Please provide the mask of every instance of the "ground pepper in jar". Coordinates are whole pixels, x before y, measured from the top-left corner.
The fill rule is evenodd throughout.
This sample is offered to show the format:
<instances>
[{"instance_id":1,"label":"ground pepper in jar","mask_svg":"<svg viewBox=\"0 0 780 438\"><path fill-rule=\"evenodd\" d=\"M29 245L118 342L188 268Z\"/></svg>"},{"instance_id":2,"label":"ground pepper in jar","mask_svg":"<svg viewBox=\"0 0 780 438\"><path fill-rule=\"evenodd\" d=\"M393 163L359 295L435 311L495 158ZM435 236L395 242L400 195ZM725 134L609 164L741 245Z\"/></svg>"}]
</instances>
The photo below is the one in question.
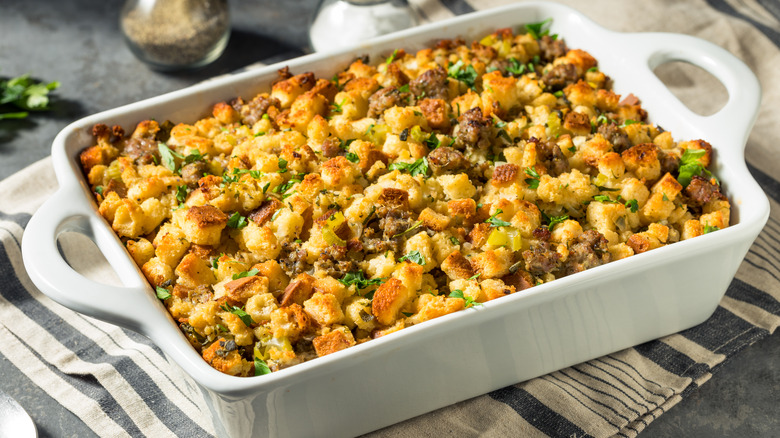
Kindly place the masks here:
<instances>
[{"instance_id":1,"label":"ground pepper in jar","mask_svg":"<svg viewBox=\"0 0 780 438\"><path fill-rule=\"evenodd\" d=\"M227 43L230 24L227 0L128 0L121 13L120 24L127 43L133 53L140 59L154 68L161 70L170 70L201 66L209 63L219 57Z\"/></svg>"}]
</instances>

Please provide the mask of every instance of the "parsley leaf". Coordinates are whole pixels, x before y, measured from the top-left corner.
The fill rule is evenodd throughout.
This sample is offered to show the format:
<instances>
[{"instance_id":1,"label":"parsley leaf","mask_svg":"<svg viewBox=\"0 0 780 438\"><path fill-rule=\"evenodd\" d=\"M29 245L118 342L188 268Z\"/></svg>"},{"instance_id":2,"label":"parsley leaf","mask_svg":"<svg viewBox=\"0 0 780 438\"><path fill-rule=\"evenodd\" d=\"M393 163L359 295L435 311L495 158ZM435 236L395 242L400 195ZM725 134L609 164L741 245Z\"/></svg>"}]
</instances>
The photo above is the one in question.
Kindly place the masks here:
<instances>
[{"instance_id":1,"label":"parsley leaf","mask_svg":"<svg viewBox=\"0 0 780 438\"><path fill-rule=\"evenodd\" d=\"M0 120L5 119L19 119L27 117L30 110L35 111L48 110L49 99L48 94L60 86L60 83L56 81L46 84L37 82L31 78L29 74L26 74L7 80L0 81L0 105L9 104L26 111L9 111L0 107Z\"/></svg>"},{"instance_id":2,"label":"parsley leaf","mask_svg":"<svg viewBox=\"0 0 780 438\"><path fill-rule=\"evenodd\" d=\"M625 205L632 213L634 213L638 211L638 203L636 199L633 199L626 202Z\"/></svg>"},{"instance_id":3,"label":"parsley leaf","mask_svg":"<svg viewBox=\"0 0 780 438\"><path fill-rule=\"evenodd\" d=\"M427 139L425 139L423 143L431 150L438 148L440 145L440 141L436 135L436 134L432 132Z\"/></svg>"},{"instance_id":4,"label":"parsley leaf","mask_svg":"<svg viewBox=\"0 0 780 438\"><path fill-rule=\"evenodd\" d=\"M285 173L288 171L287 167L288 161L285 159L279 156L278 161L278 165L279 169L278 173Z\"/></svg>"},{"instance_id":5,"label":"parsley leaf","mask_svg":"<svg viewBox=\"0 0 780 438\"><path fill-rule=\"evenodd\" d=\"M413 176L422 175L427 176L429 169L427 158L423 157L411 163L397 162L390 164L389 170L396 170L407 171Z\"/></svg>"},{"instance_id":6,"label":"parsley leaf","mask_svg":"<svg viewBox=\"0 0 780 438\"><path fill-rule=\"evenodd\" d=\"M156 294L159 299L164 300L168 299L172 296L170 292L165 288L158 286L156 288Z\"/></svg>"},{"instance_id":7,"label":"parsley leaf","mask_svg":"<svg viewBox=\"0 0 780 438\"><path fill-rule=\"evenodd\" d=\"M463 60L459 60L455 63L450 63L447 70L448 76L465 83L468 87L473 88L478 75L478 74L471 64L464 66Z\"/></svg>"},{"instance_id":8,"label":"parsley leaf","mask_svg":"<svg viewBox=\"0 0 780 438\"><path fill-rule=\"evenodd\" d=\"M455 289L450 293L449 297L463 299L465 302L464 307L468 308L476 305L480 305L483 303L474 302L473 298L464 295L463 291L459 289Z\"/></svg>"},{"instance_id":9,"label":"parsley leaf","mask_svg":"<svg viewBox=\"0 0 780 438\"><path fill-rule=\"evenodd\" d=\"M398 53L398 49L395 49L391 55L387 58L385 62L389 65L390 64L394 61Z\"/></svg>"},{"instance_id":10,"label":"parsley leaf","mask_svg":"<svg viewBox=\"0 0 780 438\"><path fill-rule=\"evenodd\" d=\"M235 306L230 306L223 304L220 308L225 311L233 314L239 317L244 324L249 328L254 322L253 318L243 309L239 307Z\"/></svg>"},{"instance_id":11,"label":"parsley leaf","mask_svg":"<svg viewBox=\"0 0 780 438\"><path fill-rule=\"evenodd\" d=\"M532 189L537 189L539 185L540 180L540 176L533 167L529 167L524 170L524 173L530 177L525 179L524 182Z\"/></svg>"},{"instance_id":12,"label":"parsley leaf","mask_svg":"<svg viewBox=\"0 0 780 438\"><path fill-rule=\"evenodd\" d=\"M570 218L569 217L568 215L563 215L561 216L554 216L549 218L548 230L552 232L552 230L556 224L562 223Z\"/></svg>"},{"instance_id":13,"label":"parsley leaf","mask_svg":"<svg viewBox=\"0 0 780 438\"><path fill-rule=\"evenodd\" d=\"M622 128L626 128L624 127L634 124L640 123L641 122L630 119L627 119L618 127Z\"/></svg>"},{"instance_id":14,"label":"parsley leaf","mask_svg":"<svg viewBox=\"0 0 780 438\"><path fill-rule=\"evenodd\" d=\"M248 271L243 271L239 273L235 274L232 275L232 280L236 280L241 278L250 277L257 275L260 271L257 269L252 269Z\"/></svg>"},{"instance_id":15,"label":"parsley leaf","mask_svg":"<svg viewBox=\"0 0 780 438\"><path fill-rule=\"evenodd\" d=\"M509 65L505 68L508 72L515 76L519 76L523 74L526 69L526 65L522 64L518 59L514 58L509 58Z\"/></svg>"},{"instance_id":16,"label":"parsley leaf","mask_svg":"<svg viewBox=\"0 0 780 438\"><path fill-rule=\"evenodd\" d=\"M497 209L495 213L489 218L485 221L487 223L494 227L507 226L511 226L511 223L508 222L495 217L499 214L503 213L503 210L499 209Z\"/></svg>"},{"instance_id":17,"label":"parsley leaf","mask_svg":"<svg viewBox=\"0 0 780 438\"><path fill-rule=\"evenodd\" d=\"M420 265L425 265L426 262L424 257L418 250L414 250L409 253L398 259L399 262L408 261L416 263Z\"/></svg>"},{"instance_id":18,"label":"parsley leaf","mask_svg":"<svg viewBox=\"0 0 780 438\"><path fill-rule=\"evenodd\" d=\"M712 177L712 174L698 160L706 154L706 150L702 149L686 149L681 158L678 170L678 181L683 187L687 187L693 176L697 175L701 176L702 174L708 177Z\"/></svg>"},{"instance_id":19,"label":"parsley leaf","mask_svg":"<svg viewBox=\"0 0 780 438\"><path fill-rule=\"evenodd\" d=\"M181 186L177 186L176 196L176 200L180 203L184 203L189 192L188 187L185 185L179 185Z\"/></svg>"},{"instance_id":20,"label":"parsley leaf","mask_svg":"<svg viewBox=\"0 0 780 438\"><path fill-rule=\"evenodd\" d=\"M255 356L254 358L255 376L269 374L272 372L265 361L262 359Z\"/></svg>"},{"instance_id":21,"label":"parsley leaf","mask_svg":"<svg viewBox=\"0 0 780 438\"><path fill-rule=\"evenodd\" d=\"M539 40L542 36L549 35L549 27L552 21L552 18L549 18L541 22L527 24L524 26L527 32L535 39Z\"/></svg>"},{"instance_id":22,"label":"parsley leaf","mask_svg":"<svg viewBox=\"0 0 780 438\"><path fill-rule=\"evenodd\" d=\"M358 155L354 153L350 152L348 152L347 154L346 152L345 158L349 161L354 163L358 163L360 160Z\"/></svg>"},{"instance_id":23,"label":"parsley leaf","mask_svg":"<svg viewBox=\"0 0 780 438\"><path fill-rule=\"evenodd\" d=\"M227 226L231 228L240 229L246 227L248 224L247 219L238 212L234 212L228 219Z\"/></svg>"},{"instance_id":24,"label":"parsley leaf","mask_svg":"<svg viewBox=\"0 0 780 438\"><path fill-rule=\"evenodd\" d=\"M703 234L707 234L712 232L720 230L721 229L717 226L715 226L705 225L703 228Z\"/></svg>"},{"instance_id":25,"label":"parsley leaf","mask_svg":"<svg viewBox=\"0 0 780 438\"><path fill-rule=\"evenodd\" d=\"M618 201L614 200L608 195L597 195L593 197L593 200L604 203L619 203Z\"/></svg>"},{"instance_id":26,"label":"parsley leaf","mask_svg":"<svg viewBox=\"0 0 780 438\"><path fill-rule=\"evenodd\" d=\"M158 150L162 159L163 165L170 170L175 173L177 169L175 158L184 159L183 155L176 152L171 149L164 143L160 142L158 145Z\"/></svg>"},{"instance_id":27,"label":"parsley leaf","mask_svg":"<svg viewBox=\"0 0 780 438\"><path fill-rule=\"evenodd\" d=\"M355 285L358 290L364 289L372 285L381 285L385 279L379 278L371 279L367 279L363 271L359 270L357 271L347 272L342 279L337 280L346 286Z\"/></svg>"}]
</instances>

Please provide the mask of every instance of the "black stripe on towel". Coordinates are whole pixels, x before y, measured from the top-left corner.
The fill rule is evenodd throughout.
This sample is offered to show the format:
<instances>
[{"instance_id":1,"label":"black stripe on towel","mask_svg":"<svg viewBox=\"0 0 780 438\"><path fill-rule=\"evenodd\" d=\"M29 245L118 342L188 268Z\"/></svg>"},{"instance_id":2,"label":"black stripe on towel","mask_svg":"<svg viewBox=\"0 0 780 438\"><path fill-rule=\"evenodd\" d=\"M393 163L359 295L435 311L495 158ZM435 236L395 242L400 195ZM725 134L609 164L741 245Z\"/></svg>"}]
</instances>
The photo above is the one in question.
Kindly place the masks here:
<instances>
[{"instance_id":1,"label":"black stripe on towel","mask_svg":"<svg viewBox=\"0 0 780 438\"><path fill-rule=\"evenodd\" d=\"M730 356L767 335L767 330L755 326L726 309L719 306L711 317L701 324L690 329L679 332L682 336L716 353Z\"/></svg>"},{"instance_id":2,"label":"black stripe on towel","mask_svg":"<svg viewBox=\"0 0 780 438\"><path fill-rule=\"evenodd\" d=\"M688 377L694 379L709 371L709 366L702 363L698 363L686 355L666 344L658 341L651 341L646 343L635 346L634 349L641 355L652 361L662 368L669 372L682 377Z\"/></svg>"},{"instance_id":3,"label":"black stripe on towel","mask_svg":"<svg viewBox=\"0 0 780 438\"><path fill-rule=\"evenodd\" d=\"M762 188L767 195L777 202L780 202L780 182L749 163L747 163L747 168Z\"/></svg>"},{"instance_id":4,"label":"black stripe on towel","mask_svg":"<svg viewBox=\"0 0 780 438\"><path fill-rule=\"evenodd\" d=\"M610 382L602 378L581 369L582 365L569 367L570 369L585 376L589 379L599 382L602 384L610 387L621 394L625 398L629 400L634 405L639 405L646 409L649 407L643 397L639 400L629 394L625 390ZM640 412L635 409L618 397L616 397L611 394L606 393L609 397L614 398L628 409L640 416ZM569 376L564 372L567 370L561 370L561 373L572 379L581 383L594 391L599 391L591 386L585 384L582 380ZM615 377L611 375L609 376L619 381L623 386L627 386L627 385ZM636 392L632 388L632 392Z\"/></svg>"},{"instance_id":5,"label":"black stripe on towel","mask_svg":"<svg viewBox=\"0 0 780 438\"><path fill-rule=\"evenodd\" d=\"M523 389L515 386L509 386L489 393L490 397L497 401L504 403L514 410L530 424L549 436L554 437L563 437L592 438L591 435L587 435L584 430L544 404Z\"/></svg>"},{"instance_id":6,"label":"black stripe on towel","mask_svg":"<svg viewBox=\"0 0 780 438\"><path fill-rule=\"evenodd\" d=\"M202 429L171 400L163 392L152 380L144 370L127 357L109 355L95 342L72 327L65 321L33 298L15 275L11 262L4 246L0 244L0 278L6 279L4 286L3 296L35 322L45 329L65 347L69 349L83 361L91 363L106 363L112 366L147 403L151 411L170 429L186 436L208 436L207 432Z\"/></svg>"},{"instance_id":7,"label":"black stripe on towel","mask_svg":"<svg viewBox=\"0 0 780 438\"><path fill-rule=\"evenodd\" d=\"M142 432L108 390L107 391L93 375L73 375L64 373L51 364L45 359L39 355L37 351L14 334L10 333L13 336L28 349L28 351L44 364L48 369L66 382L75 390L81 393L85 396L95 401L102 411L131 436L143 436Z\"/></svg>"},{"instance_id":8,"label":"black stripe on towel","mask_svg":"<svg viewBox=\"0 0 780 438\"><path fill-rule=\"evenodd\" d=\"M739 12L724 0L707 0L708 4L717 10L721 12L748 22L763 33L768 38L777 46L780 47L780 33L771 28L755 20L754 19Z\"/></svg>"},{"instance_id":9,"label":"black stripe on towel","mask_svg":"<svg viewBox=\"0 0 780 438\"><path fill-rule=\"evenodd\" d=\"M777 2L777 0L758 0L758 3L768 12L780 23L780 3Z\"/></svg>"},{"instance_id":10,"label":"black stripe on towel","mask_svg":"<svg viewBox=\"0 0 780 438\"><path fill-rule=\"evenodd\" d=\"M449 9L453 14L458 15L475 12L475 9L465 1L461 0L441 0L441 3Z\"/></svg>"},{"instance_id":11,"label":"black stripe on towel","mask_svg":"<svg viewBox=\"0 0 780 438\"><path fill-rule=\"evenodd\" d=\"M756 288L745 282L735 278L727 291L726 295L734 299L751 304L775 315L780 315L780 302L769 294Z\"/></svg>"}]
</instances>

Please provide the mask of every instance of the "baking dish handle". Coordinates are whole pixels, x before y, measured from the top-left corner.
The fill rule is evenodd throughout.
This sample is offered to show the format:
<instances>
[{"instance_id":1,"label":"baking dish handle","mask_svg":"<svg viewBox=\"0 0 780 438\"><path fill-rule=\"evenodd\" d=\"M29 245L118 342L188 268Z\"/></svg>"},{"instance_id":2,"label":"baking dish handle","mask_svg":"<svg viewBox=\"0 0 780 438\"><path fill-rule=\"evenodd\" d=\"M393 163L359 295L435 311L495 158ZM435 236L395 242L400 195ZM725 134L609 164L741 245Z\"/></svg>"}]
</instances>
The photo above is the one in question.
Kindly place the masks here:
<instances>
[{"instance_id":1,"label":"baking dish handle","mask_svg":"<svg viewBox=\"0 0 780 438\"><path fill-rule=\"evenodd\" d=\"M75 311L148 335L145 329L157 325L167 326L161 320L167 313L154 308L160 306L156 295L137 273L137 268L124 251L116 242L116 238L93 212L93 208L81 193L78 186L63 187L43 204L30 220L23 235L22 244L23 260L28 273L34 284L43 292L55 301ZM124 286L112 286L89 279L72 268L67 262L58 248L58 239L64 232L77 232L91 239L98 247L119 276Z\"/></svg>"},{"instance_id":2,"label":"baking dish handle","mask_svg":"<svg viewBox=\"0 0 780 438\"><path fill-rule=\"evenodd\" d=\"M623 50L627 57L635 57L633 61L647 66L647 71L636 72L646 77L641 79L655 84L654 89L660 90L658 95L643 97L643 100L658 99L666 107L681 113L686 120L690 120L703 132L715 132L722 133L721 144L737 144L738 148L727 148L734 152L741 153L756 117L761 100L761 87L754 73L738 58L726 50L712 43L692 36L666 33L641 33L632 35ZM728 102L717 112L709 116L698 115L682 104L653 72L659 65L675 61L690 63L703 69L717 78L724 86L728 93Z\"/></svg>"}]
</instances>

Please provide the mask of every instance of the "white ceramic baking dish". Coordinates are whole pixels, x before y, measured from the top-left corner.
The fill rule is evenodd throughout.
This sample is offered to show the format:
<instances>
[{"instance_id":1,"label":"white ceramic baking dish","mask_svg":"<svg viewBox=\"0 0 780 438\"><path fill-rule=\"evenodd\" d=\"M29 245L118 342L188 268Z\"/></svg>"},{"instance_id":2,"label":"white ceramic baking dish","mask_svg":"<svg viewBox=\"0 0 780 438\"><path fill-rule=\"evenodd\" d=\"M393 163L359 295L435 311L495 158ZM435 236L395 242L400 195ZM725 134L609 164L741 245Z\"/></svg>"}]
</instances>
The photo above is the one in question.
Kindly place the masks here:
<instances>
[{"instance_id":1,"label":"white ceramic baking dish","mask_svg":"<svg viewBox=\"0 0 780 438\"><path fill-rule=\"evenodd\" d=\"M325 54L316 54L210 82L84 118L65 128L54 140L52 155L60 189L31 219L23 238L24 263L34 283L47 295L73 310L132 329L149 337L200 386L217 421L218 432L225 436L351 436L374 430L447 405L696 325L712 315L749 247L769 217L769 202L746 168L743 150L760 102L760 86L751 71L730 53L708 42L682 35L653 33L625 34L605 30L574 10L556 4L527 3L470 14L374 40L356 48ZM596 268L397 332L373 341L261 377L237 378L213 370L189 345L106 222L100 216L78 164L78 153L93 142L89 131L95 123L120 124L128 131L143 119L192 121L206 114L214 103L261 92L286 64L294 74L311 70L321 77L330 77L359 55L384 58L397 47L412 52L443 38L476 39L499 28L540 21L552 17L552 31L565 38L569 46L587 50L598 59L602 70L614 79L616 93L638 95L654 122L673 132L675 139L707 139L716 149L715 171L733 204L732 227ZM725 86L730 96L723 110L709 117L697 116L680 103L652 72L655 67L669 61L688 61L715 75ZM57 249L57 236L66 231L77 231L93 238L125 285L114 287L92 282L70 268Z\"/></svg>"}]
</instances>

